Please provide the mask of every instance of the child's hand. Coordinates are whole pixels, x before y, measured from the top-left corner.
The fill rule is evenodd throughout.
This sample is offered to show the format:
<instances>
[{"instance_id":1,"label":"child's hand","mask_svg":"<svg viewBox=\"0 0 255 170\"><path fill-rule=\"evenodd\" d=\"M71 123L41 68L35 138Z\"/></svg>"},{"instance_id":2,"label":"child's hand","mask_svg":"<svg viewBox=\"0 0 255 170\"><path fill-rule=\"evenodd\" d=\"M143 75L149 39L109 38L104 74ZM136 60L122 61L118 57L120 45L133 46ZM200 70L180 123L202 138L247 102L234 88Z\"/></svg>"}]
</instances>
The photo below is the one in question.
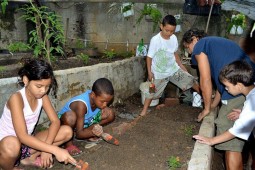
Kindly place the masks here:
<instances>
[{"instance_id":1,"label":"child's hand","mask_svg":"<svg viewBox=\"0 0 255 170\"><path fill-rule=\"evenodd\" d=\"M66 164L70 163L74 165L75 164L77 164L77 161L70 155L66 149L64 149L57 147L56 153L54 154L56 158L59 162L64 162Z\"/></svg>"},{"instance_id":2,"label":"child's hand","mask_svg":"<svg viewBox=\"0 0 255 170\"><path fill-rule=\"evenodd\" d=\"M98 136L98 137L102 135L103 131L103 127L101 125L97 124L95 125L94 126L92 130L92 133L97 136Z\"/></svg>"},{"instance_id":3,"label":"child's hand","mask_svg":"<svg viewBox=\"0 0 255 170\"><path fill-rule=\"evenodd\" d=\"M227 116L228 119L234 121L238 119L240 115L241 111L240 109L232 109L233 112L229 113Z\"/></svg>"},{"instance_id":4,"label":"child's hand","mask_svg":"<svg viewBox=\"0 0 255 170\"><path fill-rule=\"evenodd\" d=\"M209 138L202 136L198 135L194 135L193 138L195 139L200 143L206 144L211 146L212 145L213 145L211 141L211 138Z\"/></svg>"},{"instance_id":5,"label":"child's hand","mask_svg":"<svg viewBox=\"0 0 255 170\"><path fill-rule=\"evenodd\" d=\"M44 152L42 152L41 155L41 164L42 168L47 168L52 166L53 162L52 154Z\"/></svg>"}]
</instances>

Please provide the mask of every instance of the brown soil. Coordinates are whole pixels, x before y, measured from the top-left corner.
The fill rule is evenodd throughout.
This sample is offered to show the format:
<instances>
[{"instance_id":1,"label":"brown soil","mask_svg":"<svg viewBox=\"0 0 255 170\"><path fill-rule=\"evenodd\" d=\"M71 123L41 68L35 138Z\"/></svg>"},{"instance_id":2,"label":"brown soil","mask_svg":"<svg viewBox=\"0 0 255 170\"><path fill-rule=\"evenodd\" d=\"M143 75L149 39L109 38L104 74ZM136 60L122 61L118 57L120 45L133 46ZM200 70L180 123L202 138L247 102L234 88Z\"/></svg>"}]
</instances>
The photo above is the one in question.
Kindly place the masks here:
<instances>
[{"instance_id":1,"label":"brown soil","mask_svg":"<svg viewBox=\"0 0 255 170\"><path fill-rule=\"evenodd\" d=\"M155 107L150 107L150 112L142 118L138 117L132 120L125 118L119 118L120 115L132 116L136 117L139 113L142 107L140 95L139 93L130 97L122 103L121 102L113 107L116 112L116 118L113 123L105 127L105 131L111 134L119 140L120 144L117 146L101 141L95 146L89 149L84 148L88 144L84 141L75 141L75 143L83 152L81 155L76 157L77 160L83 160L88 162L92 170L165 170L169 169L168 161L171 156L175 157L179 157L179 161L181 165L180 170L186 170L190 158L192 153L195 141L191 139L193 134L197 134L200 126L200 124L194 121L194 120L201 109L192 107L186 104L179 104L174 106L161 108L160 110L156 110ZM53 169L60 170L64 169L68 170L74 169L74 166L61 164L56 161L55 162Z\"/></svg>"}]
</instances>

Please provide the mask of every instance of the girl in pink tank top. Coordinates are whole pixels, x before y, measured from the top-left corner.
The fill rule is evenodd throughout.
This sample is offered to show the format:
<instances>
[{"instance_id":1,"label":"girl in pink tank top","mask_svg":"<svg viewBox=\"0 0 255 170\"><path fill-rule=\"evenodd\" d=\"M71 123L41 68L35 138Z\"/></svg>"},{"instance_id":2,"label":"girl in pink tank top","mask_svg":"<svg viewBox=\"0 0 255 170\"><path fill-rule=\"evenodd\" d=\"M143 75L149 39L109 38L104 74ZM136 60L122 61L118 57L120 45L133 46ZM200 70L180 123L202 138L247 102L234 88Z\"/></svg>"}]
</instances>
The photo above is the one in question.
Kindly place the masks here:
<instances>
[{"instance_id":1,"label":"girl in pink tank top","mask_svg":"<svg viewBox=\"0 0 255 170\"><path fill-rule=\"evenodd\" d=\"M77 164L76 160L69 154L67 150L63 149L58 146L70 140L73 134L72 129L68 126L60 126L60 122L47 94L51 87L54 95L56 97L57 84L52 68L48 63L42 60L33 59L27 61L18 73L20 77L19 84L24 87L20 90L12 94L6 103L0 121L0 169L6 170L15 169L20 169L17 165L17 161L24 165L32 165L44 168L50 168L53 164L53 154L58 161L66 163ZM41 109L43 108L50 122L49 129L33 134L32 133L38 121Z\"/></svg>"}]
</instances>

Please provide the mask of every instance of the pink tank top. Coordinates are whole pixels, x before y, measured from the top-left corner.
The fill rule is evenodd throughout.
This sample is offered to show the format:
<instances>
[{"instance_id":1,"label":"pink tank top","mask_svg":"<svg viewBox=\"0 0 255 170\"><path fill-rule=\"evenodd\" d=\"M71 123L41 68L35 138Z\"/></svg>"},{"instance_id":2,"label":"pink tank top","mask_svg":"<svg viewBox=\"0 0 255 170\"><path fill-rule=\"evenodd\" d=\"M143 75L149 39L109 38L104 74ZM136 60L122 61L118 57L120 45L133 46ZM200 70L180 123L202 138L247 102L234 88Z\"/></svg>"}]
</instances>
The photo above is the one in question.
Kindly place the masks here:
<instances>
[{"instance_id":1,"label":"pink tank top","mask_svg":"<svg viewBox=\"0 0 255 170\"><path fill-rule=\"evenodd\" d=\"M23 111L28 133L29 134L31 135L34 130L35 126L38 121L40 114L40 113L42 106L42 99L38 99L38 103L37 107L34 112L31 109L26 97L25 92L25 87L18 91L20 92L23 99L24 105ZM6 103L4 107L3 113L0 119L0 140L5 137L8 136L16 136L16 133L13 126L11 114L10 110L7 108Z\"/></svg>"}]
</instances>

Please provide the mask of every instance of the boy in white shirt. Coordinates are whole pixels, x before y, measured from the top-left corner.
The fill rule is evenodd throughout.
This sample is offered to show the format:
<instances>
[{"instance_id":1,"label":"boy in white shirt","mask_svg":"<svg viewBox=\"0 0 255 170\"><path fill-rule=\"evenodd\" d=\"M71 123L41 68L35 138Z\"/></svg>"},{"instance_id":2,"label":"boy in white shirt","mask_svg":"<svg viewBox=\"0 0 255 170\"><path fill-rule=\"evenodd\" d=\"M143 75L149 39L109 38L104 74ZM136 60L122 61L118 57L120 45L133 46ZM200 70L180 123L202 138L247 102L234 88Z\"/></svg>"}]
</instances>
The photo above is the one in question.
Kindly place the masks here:
<instances>
[{"instance_id":1,"label":"boy in white shirt","mask_svg":"<svg viewBox=\"0 0 255 170\"><path fill-rule=\"evenodd\" d=\"M230 140L236 137L246 140L248 139L252 131L255 126L255 87L253 77L254 72L252 68L249 64L244 61L235 61L228 65L227 65L221 70L219 78L221 82L225 85L226 90L231 94L235 96L241 94L247 97L243 107L242 111L235 109L228 116L229 121L235 121L233 127L221 134L217 136L210 138L198 135L193 136L198 142L206 144L211 146L220 143Z\"/></svg>"},{"instance_id":2,"label":"boy in white shirt","mask_svg":"<svg viewBox=\"0 0 255 170\"><path fill-rule=\"evenodd\" d=\"M186 90L192 87L195 91L199 92L199 86L194 77L188 73L186 69L182 64L180 59L177 53L178 47L178 42L177 38L174 34L176 26L176 18L172 15L168 15L164 17L162 22L160 26L161 31L156 35L152 37L149 48L146 60L148 73L148 80L150 81L154 80L155 87L156 91L152 93L146 93L145 98L143 110L141 111L140 116L143 116L147 114L147 109L151 103L152 99L160 98L168 82L170 81L183 90Z\"/></svg>"}]
</instances>

